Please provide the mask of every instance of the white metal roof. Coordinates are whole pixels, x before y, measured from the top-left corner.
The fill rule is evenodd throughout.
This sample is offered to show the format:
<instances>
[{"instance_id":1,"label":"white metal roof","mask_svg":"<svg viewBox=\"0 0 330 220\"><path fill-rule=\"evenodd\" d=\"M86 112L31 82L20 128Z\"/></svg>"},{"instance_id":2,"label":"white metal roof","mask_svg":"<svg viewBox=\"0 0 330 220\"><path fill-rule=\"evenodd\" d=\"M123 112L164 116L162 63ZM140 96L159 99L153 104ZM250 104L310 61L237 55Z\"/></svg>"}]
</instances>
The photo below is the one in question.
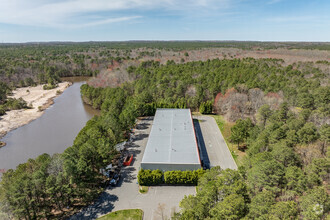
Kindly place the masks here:
<instances>
[{"instance_id":1,"label":"white metal roof","mask_svg":"<svg viewBox=\"0 0 330 220\"><path fill-rule=\"evenodd\" d=\"M147 145L143 156L142 163L153 163L176 164L200 164L198 149L190 109L157 109L153 122Z\"/></svg>"}]
</instances>

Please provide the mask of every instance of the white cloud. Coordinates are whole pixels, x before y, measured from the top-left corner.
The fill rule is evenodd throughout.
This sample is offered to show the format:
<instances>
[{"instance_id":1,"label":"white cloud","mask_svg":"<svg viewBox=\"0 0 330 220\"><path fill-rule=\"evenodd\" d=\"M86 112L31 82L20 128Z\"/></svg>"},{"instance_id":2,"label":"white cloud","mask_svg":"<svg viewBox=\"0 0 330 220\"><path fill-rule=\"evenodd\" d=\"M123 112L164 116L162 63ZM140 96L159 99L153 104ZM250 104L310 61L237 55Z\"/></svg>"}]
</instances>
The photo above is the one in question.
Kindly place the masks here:
<instances>
[{"instance_id":1,"label":"white cloud","mask_svg":"<svg viewBox=\"0 0 330 220\"><path fill-rule=\"evenodd\" d=\"M85 23L74 25L69 25L68 28L74 28L87 27L99 25L114 23L118 22L127 21L135 19L141 18L141 16L132 16L130 17L124 17L112 18L101 20L96 21L92 22Z\"/></svg>"},{"instance_id":2,"label":"white cloud","mask_svg":"<svg viewBox=\"0 0 330 220\"><path fill-rule=\"evenodd\" d=\"M146 10L160 9L174 11L178 10L183 11L188 11L194 9L198 10L201 9L227 8L232 0L56 0L0 0L0 23L24 25L60 27L64 25L67 26L88 26L125 21L141 17L134 14L129 14L124 12L131 9ZM86 15L94 14L101 12L108 12L109 16L98 21L87 21ZM119 12L122 16L117 16ZM78 17L83 19L79 21Z\"/></svg>"}]
</instances>

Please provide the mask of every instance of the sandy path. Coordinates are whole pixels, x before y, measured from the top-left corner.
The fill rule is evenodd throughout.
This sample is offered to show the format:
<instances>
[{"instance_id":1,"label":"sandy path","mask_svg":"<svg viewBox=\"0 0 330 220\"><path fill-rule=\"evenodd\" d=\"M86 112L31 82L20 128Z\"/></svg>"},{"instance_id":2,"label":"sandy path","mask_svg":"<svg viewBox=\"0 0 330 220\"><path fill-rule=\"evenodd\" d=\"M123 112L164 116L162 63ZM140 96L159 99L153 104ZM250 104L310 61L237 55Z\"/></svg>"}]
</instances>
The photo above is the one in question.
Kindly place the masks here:
<instances>
[{"instance_id":1,"label":"sandy path","mask_svg":"<svg viewBox=\"0 0 330 220\"><path fill-rule=\"evenodd\" d=\"M10 97L15 98L23 98L29 106L30 104L34 107L31 109L24 109L8 111L7 110L6 114L0 117L0 138L4 136L8 132L19 127L24 125L36 119L42 115L44 111L39 111L39 106L41 106L42 110L46 109L52 104L55 97L59 95L57 92L58 90L62 92L72 84L69 82L61 82L58 87L50 90L43 90L43 85L39 85L35 87L25 87L16 89Z\"/></svg>"}]
</instances>

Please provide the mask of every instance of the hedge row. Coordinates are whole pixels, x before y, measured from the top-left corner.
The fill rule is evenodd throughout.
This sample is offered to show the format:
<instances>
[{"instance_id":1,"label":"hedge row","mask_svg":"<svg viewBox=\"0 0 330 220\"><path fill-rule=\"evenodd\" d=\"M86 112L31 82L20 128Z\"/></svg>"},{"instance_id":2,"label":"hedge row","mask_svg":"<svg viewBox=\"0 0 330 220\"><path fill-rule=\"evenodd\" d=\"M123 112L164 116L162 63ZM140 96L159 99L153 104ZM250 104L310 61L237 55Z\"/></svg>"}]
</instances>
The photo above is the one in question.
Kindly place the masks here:
<instances>
[{"instance_id":1,"label":"hedge row","mask_svg":"<svg viewBox=\"0 0 330 220\"><path fill-rule=\"evenodd\" d=\"M163 172L159 170L147 170L141 169L138 174L138 180L139 184L143 186L158 185L163 183Z\"/></svg>"},{"instance_id":2,"label":"hedge row","mask_svg":"<svg viewBox=\"0 0 330 220\"><path fill-rule=\"evenodd\" d=\"M191 171L179 171L181 170L173 171L167 171L163 173L162 171L158 170L147 170L141 169L138 174L138 180L139 184L144 186L157 185L164 184L162 183L173 185L197 185L198 181L198 179L206 172L202 169Z\"/></svg>"}]
</instances>

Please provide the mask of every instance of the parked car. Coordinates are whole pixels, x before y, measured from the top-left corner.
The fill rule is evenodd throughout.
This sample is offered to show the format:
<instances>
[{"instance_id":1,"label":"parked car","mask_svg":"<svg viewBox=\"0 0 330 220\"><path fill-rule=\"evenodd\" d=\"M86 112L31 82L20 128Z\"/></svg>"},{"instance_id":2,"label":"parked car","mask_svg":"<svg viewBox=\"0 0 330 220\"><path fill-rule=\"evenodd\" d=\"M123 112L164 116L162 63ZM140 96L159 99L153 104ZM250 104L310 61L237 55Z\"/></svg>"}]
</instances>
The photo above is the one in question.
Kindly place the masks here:
<instances>
[{"instance_id":1,"label":"parked car","mask_svg":"<svg viewBox=\"0 0 330 220\"><path fill-rule=\"evenodd\" d=\"M133 159L133 154L129 155L128 155L124 157L123 164L124 166L128 166L132 164L131 163Z\"/></svg>"},{"instance_id":2,"label":"parked car","mask_svg":"<svg viewBox=\"0 0 330 220\"><path fill-rule=\"evenodd\" d=\"M119 174L115 174L114 176L110 181L110 185L112 186L116 186L118 183L120 179L121 175Z\"/></svg>"}]
</instances>

